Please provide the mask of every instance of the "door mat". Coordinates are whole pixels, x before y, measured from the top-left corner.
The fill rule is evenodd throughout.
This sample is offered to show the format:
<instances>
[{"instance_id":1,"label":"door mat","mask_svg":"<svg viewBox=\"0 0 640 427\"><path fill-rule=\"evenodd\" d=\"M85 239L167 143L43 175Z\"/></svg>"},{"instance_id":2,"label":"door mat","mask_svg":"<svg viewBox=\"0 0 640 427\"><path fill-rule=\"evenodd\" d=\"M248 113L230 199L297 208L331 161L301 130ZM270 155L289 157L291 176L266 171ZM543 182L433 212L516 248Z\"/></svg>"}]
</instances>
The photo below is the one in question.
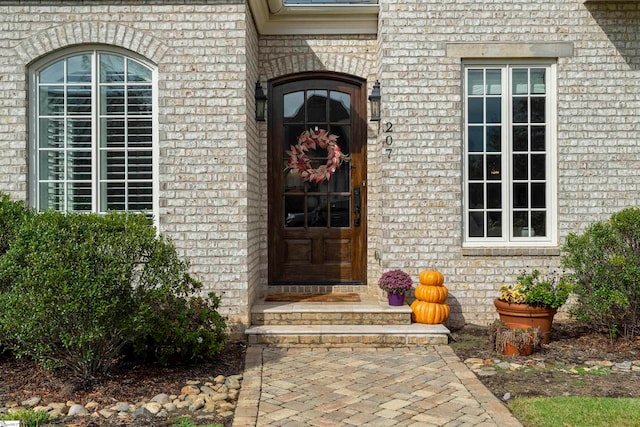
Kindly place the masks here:
<instances>
[{"instance_id":1,"label":"door mat","mask_svg":"<svg viewBox=\"0 0 640 427\"><path fill-rule=\"evenodd\" d=\"M356 293L335 293L325 294L303 293L282 293L278 294L273 294L265 297L265 302L360 302L360 296Z\"/></svg>"}]
</instances>

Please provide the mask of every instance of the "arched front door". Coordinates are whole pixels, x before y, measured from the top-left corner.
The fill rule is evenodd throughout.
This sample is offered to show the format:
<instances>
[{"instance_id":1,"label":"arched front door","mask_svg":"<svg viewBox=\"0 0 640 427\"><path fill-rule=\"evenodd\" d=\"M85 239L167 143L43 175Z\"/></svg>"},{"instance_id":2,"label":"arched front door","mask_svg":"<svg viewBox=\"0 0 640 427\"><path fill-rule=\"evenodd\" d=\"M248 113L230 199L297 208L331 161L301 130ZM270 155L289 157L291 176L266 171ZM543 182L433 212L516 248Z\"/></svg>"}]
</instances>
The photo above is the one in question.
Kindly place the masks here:
<instances>
[{"instance_id":1,"label":"arched front door","mask_svg":"<svg viewBox=\"0 0 640 427\"><path fill-rule=\"evenodd\" d=\"M364 284L366 280L366 89L364 80L331 73L306 73L272 80L269 85L270 110L269 129L269 283L273 285L292 284L300 285L309 284ZM289 150L296 145L298 136L307 130L318 131L326 130L328 134L337 136L337 144L346 159L329 180L317 183L306 181L297 173L288 168ZM318 148L307 152L314 169L327 163L327 150Z\"/></svg>"}]
</instances>

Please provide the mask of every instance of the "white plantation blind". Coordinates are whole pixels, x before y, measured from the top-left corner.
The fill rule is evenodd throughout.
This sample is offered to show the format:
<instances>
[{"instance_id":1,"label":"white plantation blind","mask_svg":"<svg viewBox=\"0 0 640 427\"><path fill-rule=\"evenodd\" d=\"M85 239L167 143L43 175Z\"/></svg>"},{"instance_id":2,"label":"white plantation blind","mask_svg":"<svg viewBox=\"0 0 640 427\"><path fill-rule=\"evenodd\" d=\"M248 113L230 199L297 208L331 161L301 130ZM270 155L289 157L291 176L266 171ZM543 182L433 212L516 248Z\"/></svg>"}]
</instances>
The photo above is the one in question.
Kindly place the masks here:
<instances>
[{"instance_id":1,"label":"white plantation blind","mask_svg":"<svg viewBox=\"0 0 640 427\"><path fill-rule=\"evenodd\" d=\"M45 66L36 76L37 86L37 149L36 163L37 205L40 210L51 209L65 211L92 211L105 212L109 210L151 211L153 206L153 72L149 67L133 59L119 54L93 51L65 57Z\"/></svg>"}]
</instances>

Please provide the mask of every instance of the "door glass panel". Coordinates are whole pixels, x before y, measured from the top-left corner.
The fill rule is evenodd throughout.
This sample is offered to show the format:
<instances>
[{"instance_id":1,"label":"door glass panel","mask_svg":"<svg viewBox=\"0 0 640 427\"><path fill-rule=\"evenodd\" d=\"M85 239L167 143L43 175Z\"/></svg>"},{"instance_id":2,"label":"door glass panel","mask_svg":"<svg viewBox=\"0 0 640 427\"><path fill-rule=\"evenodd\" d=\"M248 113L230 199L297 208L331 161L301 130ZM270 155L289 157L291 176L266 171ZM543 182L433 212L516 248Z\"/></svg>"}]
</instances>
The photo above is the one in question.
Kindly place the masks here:
<instances>
[{"instance_id":1,"label":"door glass panel","mask_svg":"<svg viewBox=\"0 0 640 427\"><path fill-rule=\"evenodd\" d=\"M324 227L328 226L328 196L311 196L307 198L308 212L309 212L308 219L308 227Z\"/></svg>"},{"instance_id":2,"label":"door glass panel","mask_svg":"<svg viewBox=\"0 0 640 427\"><path fill-rule=\"evenodd\" d=\"M350 94L334 91L330 91L330 121L332 122L349 121L351 113L350 112L351 108L350 103Z\"/></svg>"},{"instance_id":3,"label":"door glass panel","mask_svg":"<svg viewBox=\"0 0 640 427\"><path fill-rule=\"evenodd\" d=\"M308 90L307 93L307 119L311 122L315 121L322 122L327 122L327 91L321 90Z\"/></svg>"},{"instance_id":4,"label":"door glass panel","mask_svg":"<svg viewBox=\"0 0 640 427\"><path fill-rule=\"evenodd\" d=\"M304 207L305 197L301 195L293 195L287 194L285 198L284 221L285 227L304 227L305 223Z\"/></svg>"},{"instance_id":5,"label":"door glass panel","mask_svg":"<svg viewBox=\"0 0 640 427\"><path fill-rule=\"evenodd\" d=\"M333 196L331 200L330 213L330 227L349 227L350 222L350 196Z\"/></svg>"},{"instance_id":6,"label":"door glass panel","mask_svg":"<svg viewBox=\"0 0 640 427\"><path fill-rule=\"evenodd\" d=\"M284 95L284 122L304 122L304 91L298 91L300 92L295 92Z\"/></svg>"}]
</instances>

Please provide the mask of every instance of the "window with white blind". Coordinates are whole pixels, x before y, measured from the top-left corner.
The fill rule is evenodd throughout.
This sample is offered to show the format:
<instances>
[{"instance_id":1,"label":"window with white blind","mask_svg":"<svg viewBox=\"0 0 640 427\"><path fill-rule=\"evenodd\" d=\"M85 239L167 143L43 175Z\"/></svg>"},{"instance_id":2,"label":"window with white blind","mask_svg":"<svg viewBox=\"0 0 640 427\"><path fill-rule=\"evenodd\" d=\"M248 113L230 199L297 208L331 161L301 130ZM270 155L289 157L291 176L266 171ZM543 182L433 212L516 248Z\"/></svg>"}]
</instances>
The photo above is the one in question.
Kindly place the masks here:
<instances>
[{"instance_id":1,"label":"window with white blind","mask_svg":"<svg viewBox=\"0 0 640 427\"><path fill-rule=\"evenodd\" d=\"M464 213L465 245L470 246L531 246L556 244L556 209L555 74L555 65L547 63L478 64L466 63L465 68L464 197Z\"/></svg>"},{"instance_id":2,"label":"window with white blind","mask_svg":"<svg viewBox=\"0 0 640 427\"><path fill-rule=\"evenodd\" d=\"M41 210L105 212L111 210L154 213L154 162L154 147L156 128L155 69L138 59L113 51L79 51L36 64L32 72L33 89L31 103L32 118L31 175L31 196L34 206Z\"/></svg>"}]
</instances>

